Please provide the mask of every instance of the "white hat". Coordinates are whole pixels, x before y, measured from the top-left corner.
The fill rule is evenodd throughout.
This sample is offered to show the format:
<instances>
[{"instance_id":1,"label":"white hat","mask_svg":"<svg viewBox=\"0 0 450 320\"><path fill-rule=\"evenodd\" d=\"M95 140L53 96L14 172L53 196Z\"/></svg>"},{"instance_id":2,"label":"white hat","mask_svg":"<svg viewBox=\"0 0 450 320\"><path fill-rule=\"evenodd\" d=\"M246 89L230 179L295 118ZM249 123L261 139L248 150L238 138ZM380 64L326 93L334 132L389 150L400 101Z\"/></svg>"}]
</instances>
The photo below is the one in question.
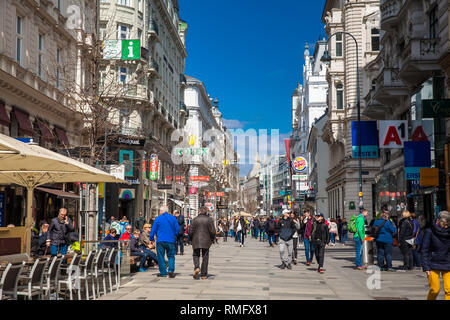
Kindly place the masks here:
<instances>
[{"instance_id":1,"label":"white hat","mask_svg":"<svg viewBox=\"0 0 450 320\"><path fill-rule=\"evenodd\" d=\"M284 209L282 213L284 215L286 213L288 213L289 215L290 211L291 210L285 209Z\"/></svg>"}]
</instances>

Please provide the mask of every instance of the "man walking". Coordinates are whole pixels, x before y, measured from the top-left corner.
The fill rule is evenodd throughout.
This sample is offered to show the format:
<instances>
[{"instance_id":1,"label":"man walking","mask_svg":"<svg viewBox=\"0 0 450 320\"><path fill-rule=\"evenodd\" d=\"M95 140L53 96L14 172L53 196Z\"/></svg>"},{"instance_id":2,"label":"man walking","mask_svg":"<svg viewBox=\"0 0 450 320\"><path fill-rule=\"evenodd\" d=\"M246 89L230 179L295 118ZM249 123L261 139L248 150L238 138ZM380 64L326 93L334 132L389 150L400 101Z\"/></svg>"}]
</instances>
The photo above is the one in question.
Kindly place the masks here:
<instances>
[{"instance_id":1,"label":"man walking","mask_svg":"<svg viewBox=\"0 0 450 320\"><path fill-rule=\"evenodd\" d=\"M177 255L179 250L181 255L185 254L184 253L184 239L185 223L185 219L183 215L177 210L174 210L174 215L177 220L179 226L179 230L178 234L176 238L176 253Z\"/></svg>"},{"instance_id":2,"label":"man walking","mask_svg":"<svg viewBox=\"0 0 450 320\"><path fill-rule=\"evenodd\" d=\"M157 240L156 244L157 250L158 265L160 273L158 277L167 277L167 272L165 262L165 258L166 252L168 259L168 272L170 279L175 277L174 271L175 269L175 240L179 230L179 226L176 218L168 213L168 207L164 205L160 209L160 215L155 220L152 227L150 235L150 241L153 242L156 234Z\"/></svg>"},{"instance_id":3,"label":"man walking","mask_svg":"<svg viewBox=\"0 0 450 320\"><path fill-rule=\"evenodd\" d=\"M305 219L303 220L304 228L304 244L305 248L306 264L308 266L312 264L313 257L314 255L314 249L313 245L311 241L311 235L312 231L313 219L309 210L307 208L304 212Z\"/></svg>"},{"instance_id":4,"label":"man walking","mask_svg":"<svg viewBox=\"0 0 450 320\"><path fill-rule=\"evenodd\" d=\"M68 245L66 242L65 237L68 232L73 232L74 230L72 222L67 216L67 211L65 208L61 208L57 217L52 219L49 227L47 233L46 246L50 248L51 256L56 256L59 252L63 255L67 254Z\"/></svg>"},{"instance_id":5,"label":"man walking","mask_svg":"<svg viewBox=\"0 0 450 320\"><path fill-rule=\"evenodd\" d=\"M355 261L356 265L356 270L364 270L367 268L363 266L362 261L362 248L363 242L365 238L365 219L368 215L368 211L367 209L363 209L361 213L358 216L355 223L356 227L356 233L354 234L355 248L355 253L356 257Z\"/></svg>"},{"instance_id":6,"label":"man walking","mask_svg":"<svg viewBox=\"0 0 450 320\"><path fill-rule=\"evenodd\" d=\"M270 216L265 225L265 231L268 237L269 245L271 247L273 247L273 243L275 240L274 234L275 232L275 223L273 217L274 216Z\"/></svg>"},{"instance_id":7,"label":"man walking","mask_svg":"<svg viewBox=\"0 0 450 320\"><path fill-rule=\"evenodd\" d=\"M208 270L209 254L209 249L215 238L216 232L213 219L205 214L207 213L207 207L201 207L199 211L199 215L193 220L190 226L190 230L189 235L192 239L193 253L194 271L193 275L194 279L198 279L199 272L202 279L207 279ZM202 260L201 269L200 268L200 251L202 256Z\"/></svg>"},{"instance_id":8,"label":"man walking","mask_svg":"<svg viewBox=\"0 0 450 320\"><path fill-rule=\"evenodd\" d=\"M296 230L295 224L290 217L290 211L286 209L283 212L283 218L279 220L280 231L279 238L280 236L279 243L280 257L282 262L281 269L285 269L286 267L291 270L292 268L291 264L292 260L293 244L293 236ZM287 259L284 257L287 250Z\"/></svg>"},{"instance_id":9,"label":"man walking","mask_svg":"<svg viewBox=\"0 0 450 320\"><path fill-rule=\"evenodd\" d=\"M144 230L143 229L143 227L146 223L146 221L144 217L142 212L139 212L139 215L135 222L135 228L140 231Z\"/></svg>"},{"instance_id":10,"label":"man walking","mask_svg":"<svg viewBox=\"0 0 450 320\"><path fill-rule=\"evenodd\" d=\"M318 273L324 273L324 269L323 269L325 250L328 246L330 239L329 229L324 222L324 218L323 214L319 214L318 218L313 225L311 238L314 245L315 253L318 265Z\"/></svg>"}]
</instances>

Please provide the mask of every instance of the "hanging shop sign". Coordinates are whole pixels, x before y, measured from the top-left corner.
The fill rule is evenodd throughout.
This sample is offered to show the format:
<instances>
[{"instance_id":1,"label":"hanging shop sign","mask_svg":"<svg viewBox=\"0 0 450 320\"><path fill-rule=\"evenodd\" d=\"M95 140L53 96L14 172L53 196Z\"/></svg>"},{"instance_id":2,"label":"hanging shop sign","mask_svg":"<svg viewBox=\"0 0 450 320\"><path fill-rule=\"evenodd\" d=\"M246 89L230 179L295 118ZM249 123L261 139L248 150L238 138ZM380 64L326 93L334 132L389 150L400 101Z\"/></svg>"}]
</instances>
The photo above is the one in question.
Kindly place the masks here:
<instances>
[{"instance_id":1,"label":"hanging shop sign","mask_svg":"<svg viewBox=\"0 0 450 320\"><path fill-rule=\"evenodd\" d=\"M135 189L124 189L120 188L119 191L119 199L130 200L135 198Z\"/></svg>"},{"instance_id":2,"label":"hanging shop sign","mask_svg":"<svg viewBox=\"0 0 450 320\"><path fill-rule=\"evenodd\" d=\"M145 139L130 138L125 136L118 136L116 142L116 143L121 145L138 146L144 146L146 141Z\"/></svg>"},{"instance_id":3,"label":"hanging shop sign","mask_svg":"<svg viewBox=\"0 0 450 320\"><path fill-rule=\"evenodd\" d=\"M297 181L306 181L308 179L308 175L306 174L303 174L299 175L292 175L292 180Z\"/></svg>"},{"instance_id":4,"label":"hanging shop sign","mask_svg":"<svg viewBox=\"0 0 450 320\"><path fill-rule=\"evenodd\" d=\"M209 151L209 149L207 148L176 148L175 151L178 156L182 157L183 155L200 156L200 155L204 156L208 155Z\"/></svg>"},{"instance_id":5,"label":"hanging shop sign","mask_svg":"<svg viewBox=\"0 0 450 320\"><path fill-rule=\"evenodd\" d=\"M443 118L450 117L450 99L426 99L422 101L423 118Z\"/></svg>"},{"instance_id":6,"label":"hanging shop sign","mask_svg":"<svg viewBox=\"0 0 450 320\"><path fill-rule=\"evenodd\" d=\"M360 121L361 126L360 130L361 142L361 159L377 158L379 157L378 136L377 121ZM351 128L352 126L352 158L359 158L359 144L358 125L358 121L352 121Z\"/></svg>"},{"instance_id":7,"label":"hanging shop sign","mask_svg":"<svg viewBox=\"0 0 450 320\"><path fill-rule=\"evenodd\" d=\"M133 151L131 150L120 150L119 157L119 162L120 164L124 164L125 168L125 177L132 177L134 176L133 163Z\"/></svg>"},{"instance_id":8,"label":"hanging shop sign","mask_svg":"<svg viewBox=\"0 0 450 320\"><path fill-rule=\"evenodd\" d=\"M292 166L295 172L299 173L301 172L305 172L307 168L307 161L305 158L301 157L297 157L293 162Z\"/></svg>"},{"instance_id":9,"label":"hanging shop sign","mask_svg":"<svg viewBox=\"0 0 450 320\"><path fill-rule=\"evenodd\" d=\"M157 184L157 189L160 190L168 190L172 189L172 184Z\"/></svg>"},{"instance_id":10,"label":"hanging shop sign","mask_svg":"<svg viewBox=\"0 0 450 320\"><path fill-rule=\"evenodd\" d=\"M107 60L132 60L141 58L141 47L140 40L132 40L126 39L128 40L103 40L103 58Z\"/></svg>"},{"instance_id":11,"label":"hanging shop sign","mask_svg":"<svg viewBox=\"0 0 450 320\"><path fill-rule=\"evenodd\" d=\"M406 180L420 180L420 168L431 168L431 146L430 142L422 141L406 141L404 144L404 158L405 176Z\"/></svg>"},{"instance_id":12,"label":"hanging shop sign","mask_svg":"<svg viewBox=\"0 0 450 320\"><path fill-rule=\"evenodd\" d=\"M437 168L421 168L420 171L420 186L422 187L435 186L439 186L439 169Z\"/></svg>"},{"instance_id":13,"label":"hanging shop sign","mask_svg":"<svg viewBox=\"0 0 450 320\"><path fill-rule=\"evenodd\" d=\"M154 181L158 180L158 172L159 162L158 157L156 154L152 154L150 157L150 165L149 163L150 169L150 180Z\"/></svg>"},{"instance_id":14,"label":"hanging shop sign","mask_svg":"<svg viewBox=\"0 0 450 320\"><path fill-rule=\"evenodd\" d=\"M123 165L107 165L106 168L107 172L108 172L115 177L119 179L124 180L125 178L125 165L121 164Z\"/></svg>"},{"instance_id":15,"label":"hanging shop sign","mask_svg":"<svg viewBox=\"0 0 450 320\"><path fill-rule=\"evenodd\" d=\"M433 146L434 144L434 120L428 119L425 119L421 120L413 120L412 123L412 128L411 141L429 141Z\"/></svg>"},{"instance_id":16,"label":"hanging shop sign","mask_svg":"<svg viewBox=\"0 0 450 320\"><path fill-rule=\"evenodd\" d=\"M197 187L190 187L189 195L190 194L196 194L198 189Z\"/></svg>"},{"instance_id":17,"label":"hanging shop sign","mask_svg":"<svg viewBox=\"0 0 450 320\"><path fill-rule=\"evenodd\" d=\"M408 120L392 120L386 121L382 120L384 121L379 121L379 148L404 148L404 142L408 140Z\"/></svg>"},{"instance_id":18,"label":"hanging shop sign","mask_svg":"<svg viewBox=\"0 0 450 320\"><path fill-rule=\"evenodd\" d=\"M210 177L208 176L191 176L190 179L192 181L209 181Z\"/></svg>"},{"instance_id":19,"label":"hanging shop sign","mask_svg":"<svg viewBox=\"0 0 450 320\"><path fill-rule=\"evenodd\" d=\"M209 210L212 211L214 210L214 205L211 203L205 203L205 207Z\"/></svg>"}]
</instances>

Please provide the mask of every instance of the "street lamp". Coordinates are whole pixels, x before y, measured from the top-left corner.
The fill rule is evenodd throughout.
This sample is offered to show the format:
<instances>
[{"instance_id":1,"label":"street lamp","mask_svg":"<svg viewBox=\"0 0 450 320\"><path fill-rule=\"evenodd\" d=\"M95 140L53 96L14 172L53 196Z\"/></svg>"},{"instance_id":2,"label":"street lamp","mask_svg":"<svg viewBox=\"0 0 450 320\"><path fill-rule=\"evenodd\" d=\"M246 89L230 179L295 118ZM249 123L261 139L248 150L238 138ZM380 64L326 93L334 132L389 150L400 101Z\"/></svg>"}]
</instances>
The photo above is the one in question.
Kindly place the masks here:
<instances>
[{"instance_id":1,"label":"street lamp","mask_svg":"<svg viewBox=\"0 0 450 320\"><path fill-rule=\"evenodd\" d=\"M358 43L355 37L351 33L345 32L336 32L329 37L326 44L328 49L328 43L331 38L336 35L339 34L349 35L355 42L356 48L356 67L357 89L357 113L358 121L357 119L358 127L357 125L358 143L358 154L359 176L359 207L360 213L362 213L363 205L362 179L362 170L361 147L361 136L360 127L361 123L360 106L360 90L359 71L358 48ZM321 59L322 62L329 63L332 59L328 51L329 50L325 50L323 55Z\"/></svg>"}]
</instances>

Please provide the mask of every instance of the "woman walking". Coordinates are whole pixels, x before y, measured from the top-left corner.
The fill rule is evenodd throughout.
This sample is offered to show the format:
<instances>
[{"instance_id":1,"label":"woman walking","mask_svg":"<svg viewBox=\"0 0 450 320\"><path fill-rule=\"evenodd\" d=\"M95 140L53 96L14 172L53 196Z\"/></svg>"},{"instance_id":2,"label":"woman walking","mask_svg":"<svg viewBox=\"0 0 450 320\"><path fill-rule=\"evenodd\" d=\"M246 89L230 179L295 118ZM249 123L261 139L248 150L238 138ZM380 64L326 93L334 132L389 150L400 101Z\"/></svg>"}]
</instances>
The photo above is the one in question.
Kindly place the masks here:
<instances>
[{"instance_id":1,"label":"woman walking","mask_svg":"<svg viewBox=\"0 0 450 320\"><path fill-rule=\"evenodd\" d=\"M236 230L238 231L238 237L240 241L240 247L243 247L244 245L244 237L246 230L246 223L244 217L241 216L239 220L238 221Z\"/></svg>"},{"instance_id":2,"label":"woman walking","mask_svg":"<svg viewBox=\"0 0 450 320\"><path fill-rule=\"evenodd\" d=\"M381 271L388 271L393 272L392 265L393 236L397 231L395 227L389 218L389 214L386 212L380 213L379 219L375 221L373 225L376 229L377 226L379 230L378 235L375 240L376 240L377 252L377 257L378 265ZM386 268L384 262L384 261L386 261Z\"/></svg>"},{"instance_id":3,"label":"woman walking","mask_svg":"<svg viewBox=\"0 0 450 320\"><path fill-rule=\"evenodd\" d=\"M403 261L404 265L399 269L404 271L413 269L413 261L412 248L414 239L413 228L414 230L413 224L410 218L412 216L408 210L404 210L402 213L402 218L399 224L399 244L401 252L403 256Z\"/></svg>"},{"instance_id":4,"label":"woman walking","mask_svg":"<svg viewBox=\"0 0 450 320\"><path fill-rule=\"evenodd\" d=\"M338 227L336 222L334 218L331 218L330 221L329 230L331 242L332 246L335 246L336 240L336 236L338 231Z\"/></svg>"},{"instance_id":5,"label":"woman walking","mask_svg":"<svg viewBox=\"0 0 450 320\"><path fill-rule=\"evenodd\" d=\"M346 218L344 218L342 219L341 228L341 239L340 239L343 246L345 246L345 242L347 241L348 229L348 224Z\"/></svg>"},{"instance_id":6,"label":"woman walking","mask_svg":"<svg viewBox=\"0 0 450 320\"><path fill-rule=\"evenodd\" d=\"M445 295L445 300L450 300L450 228L448 228L450 224L450 213L447 211L440 211L438 221L429 228L425 229L421 251L423 271L427 274L430 289L427 300L436 300L437 297L440 291L440 280L439 275L442 274L443 283Z\"/></svg>"},{"instance_id":7,"label":"woman walking","mask_svg":"<svg viewBox=\"0 0 450 320\"><path fill-rule=\"evenodd\" d=\"M293 236L293 261L292 261L294 265L297 265L297 249L299 236L300 222L297 216L294 212L291 212L290 214L290 218L291 218L295 225L295 230L296 230Z\"/></svg>"}]
</instances>

